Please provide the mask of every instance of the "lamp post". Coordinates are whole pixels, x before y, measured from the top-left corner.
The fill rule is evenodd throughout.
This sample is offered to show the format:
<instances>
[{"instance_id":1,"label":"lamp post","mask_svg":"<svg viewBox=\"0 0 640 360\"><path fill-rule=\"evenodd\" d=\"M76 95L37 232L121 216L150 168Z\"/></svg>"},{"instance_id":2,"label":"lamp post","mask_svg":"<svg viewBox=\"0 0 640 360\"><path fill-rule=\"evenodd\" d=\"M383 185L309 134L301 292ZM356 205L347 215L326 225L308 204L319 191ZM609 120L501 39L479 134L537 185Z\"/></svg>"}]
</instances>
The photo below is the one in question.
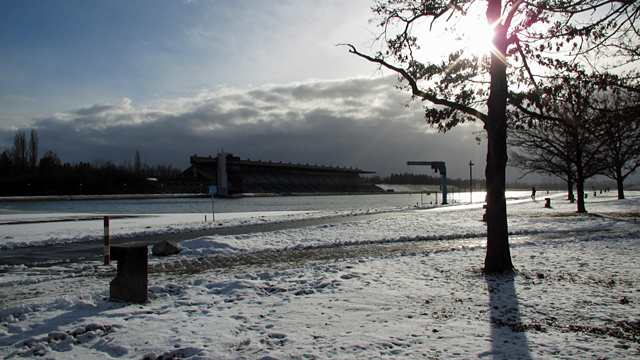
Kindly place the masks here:
<instances>
[{"instance_id":1,"label":"lamp post","mask_svg":"<svg viewBox=\"0 0 640 360\"><path fill-rule=\"evenodd\" d=\"M470 203L472 203L473 184L472 175L472 166L474 165L471 160L469 163L470 171Z\"/></svg>"}]
</instances>

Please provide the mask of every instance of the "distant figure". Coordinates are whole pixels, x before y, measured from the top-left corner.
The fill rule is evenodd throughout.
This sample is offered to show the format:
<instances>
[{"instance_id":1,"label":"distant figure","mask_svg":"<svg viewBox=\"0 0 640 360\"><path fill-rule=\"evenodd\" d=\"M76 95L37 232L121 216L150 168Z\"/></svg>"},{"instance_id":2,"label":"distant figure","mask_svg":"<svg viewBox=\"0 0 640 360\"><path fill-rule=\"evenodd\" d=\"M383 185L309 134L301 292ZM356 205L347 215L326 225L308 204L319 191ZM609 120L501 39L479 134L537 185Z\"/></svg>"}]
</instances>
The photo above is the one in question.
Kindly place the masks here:
<instances>
[{"instance_id":1,"label":"distant figure","mask_svg":"<svg viewBox=\"0 0 640 360\"><path fill-rule=\"evenodd\" d=\"M532 187L532 192L531 197L534 202L535 200L536 191L535 187Z\"/></svg>"}]
</instances>

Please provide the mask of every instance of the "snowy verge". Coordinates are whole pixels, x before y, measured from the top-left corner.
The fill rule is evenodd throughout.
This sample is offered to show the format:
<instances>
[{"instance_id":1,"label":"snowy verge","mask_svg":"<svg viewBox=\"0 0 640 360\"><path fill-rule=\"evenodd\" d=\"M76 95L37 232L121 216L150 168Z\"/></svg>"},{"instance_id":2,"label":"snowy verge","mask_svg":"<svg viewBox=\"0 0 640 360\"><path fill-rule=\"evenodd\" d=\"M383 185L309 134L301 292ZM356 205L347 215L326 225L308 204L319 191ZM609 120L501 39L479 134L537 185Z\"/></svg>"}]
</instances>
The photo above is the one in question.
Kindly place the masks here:
<instances>
[{"instance_id":1,"label":"snowy verge","mask_svg":"<svg viewBox=\"0 0 640 360\"><path fill-rule=\"evenodd\" d=\"M114 239L128 237L155 235L170 233L199 231L204 230L270 223L279 223L311 219L317 219L403 211L411 207L397 207L393 208L367 209L357 209L345 211L280 211L258 212L228 213L217 214L214 222L211 214L188 213L168 214L110 215L110 237ZM103 239L104 234L103 215L89 214L62 213L58 214L0 214L0 249L9 249L19 247L37 246L51 244L80 242Z\"/></svg>"}]
</instances>

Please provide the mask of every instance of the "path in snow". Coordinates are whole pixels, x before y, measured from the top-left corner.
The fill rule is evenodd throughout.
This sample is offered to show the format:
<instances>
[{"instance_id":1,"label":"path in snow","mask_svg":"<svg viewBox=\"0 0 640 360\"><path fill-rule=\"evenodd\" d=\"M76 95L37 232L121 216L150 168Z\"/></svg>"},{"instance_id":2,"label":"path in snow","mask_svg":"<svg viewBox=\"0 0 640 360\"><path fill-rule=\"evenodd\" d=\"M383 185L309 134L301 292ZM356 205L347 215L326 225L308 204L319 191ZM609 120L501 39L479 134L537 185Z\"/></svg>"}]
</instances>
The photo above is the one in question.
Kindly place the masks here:
<instances>
[{"instance_id":1,"label":"path in snow","mask_svg":"<svg viewBox=\"0 0 640 360\"><path fill-rule=\"evenodd\" d=\"M212 269L221 269L247 265L270 266L281 264L300 264L308 262L325 261L336 261L350 259L385 256L396 254L405 254L425 252L433 252L484 246L486 242L486 237L475 237L438 240L413 240L375 244L349 245L334 245L299 249L223 255L204 255L196 258L190 257L182 257L176 260L169 258L150 264L149 273L170 271L183 272L194 272ZM548 232L526 235L511 235L509 244L516 244L541 240L548 240L582 236L589 234L593 235L593 231L561 231L557 232ZM600 230L600 234L611 234L619 232L610 230Z\"/></svg>"},{"instance_id":2,"label":"path in snow","mask_svg":"<svg viewBox=\"0 0 640 360\"><path fill-rule=\"evenodd\" d=\"M293 221L227 227L181 232L176 232L128 237L112 238L111 245L115 245L127 243L135 243L148 246L166 240L177 242L194 239L206 236L221 235L238 235L277 231L282 230L303 228L313 226L379 219L411 215L423 210L409 210L407 211L396 211L368 214L353 215L306 219ZM89 241L21 247L10 249L3 249L0 253L0 265L27 265L50 266L66 263L73 263L83 260L93 260L98 261L103 255L103 240L93 240Z\"/></svg>"},{"instance_id":3,"label":"path in snow","mask_svg":"<svg viewBox=\"0 0 640 360\"><path fill-rule=\"evenodd\" d=\"M486 243L486 237L451 238L438 240L405 240L353 245L346 245L330 244L325 246L244 253L168 257L160 258L153 256L149 261L149 274L168 273L192 273L216 269L228 269L245 266L279 266L284 264L297 265L316 262L339 261L351 259L380 257L398 254L402 255L427 252L434 252L460 249L464 250L477 247L483 247ZM99 261L82 261L58 266L32 267L25 267L21 270L13 268L7 268L2 271L14 273L22 271L42 281L53 280L61 277L104 276L115 276L117 262L112 262L111 266L103 266ZM522 235L511 235L510 244L519 244L547 240L594 235L594 231L556 231ZM601 230L596 233L610 235L621 232L615 230ZM0 284L1 288L12 283Z\"/></svg>"}]
</instances>

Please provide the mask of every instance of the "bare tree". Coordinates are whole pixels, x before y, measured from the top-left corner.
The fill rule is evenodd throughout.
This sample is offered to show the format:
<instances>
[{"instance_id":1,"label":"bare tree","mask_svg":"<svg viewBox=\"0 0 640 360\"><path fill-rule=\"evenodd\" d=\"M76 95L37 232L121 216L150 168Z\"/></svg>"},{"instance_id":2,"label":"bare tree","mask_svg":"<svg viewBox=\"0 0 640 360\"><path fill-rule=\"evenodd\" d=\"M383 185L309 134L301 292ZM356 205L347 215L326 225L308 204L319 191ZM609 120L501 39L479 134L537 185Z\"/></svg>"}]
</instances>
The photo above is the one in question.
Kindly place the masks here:
<instances>
[{"instance_id":1,"label":"bare tree","mask_svg":"<svg viewBox=\"0 0 640 360\"><path fill-rule=\"evenodd\" d=\"M536 151L526 153L533 159L544 159L538 163L546 164L547 169L566 176L576 184L577 194L577 212L586 213L584 198L584 182L588 178L602 173L606 166L603 135L610 127L607 121L603 121L602 107L610 94L607 88L602 88L589 79L577 79L570 77L560 77L547 86L527 95L526 100L521 98L514 102L523 116L516 112L510 113L521 124L513 132L512 144L522 149L532 149ZM531 127L531 122L540 125ZM529 146L521 147L524 143Z\"/></svg>"},{"instance_id":2,"label":"bare tree","mask_svg":"<svg viewBox=\"0 0 640 360\"><path fill-rule=\"evenodd\" d=\"M603 130L602 134L603 148L605 159L603 175L616 181L618 194L618 199L624 199L624 180L640 167L640 110L638 106L638 94L626 92L617 92L610 95L607 105L613 108L603 110L602 123Z\"/></svg>"},{"instance_id":3,"label":"bare tree","mask_svg":"<svg viewBox=\"0 0 640 360\"><path fill-rule=\"evenodd\" d=\"M28 165L31 171L35 172L38 163L39 151L39 141L36 129L32 129L30 134L30 138L28 146L28 151L27 155L28 159Z\"/></svg>"},{"instance_id":4,"label":"bare tree","mask_svg":"<svg viewBox=\"0 0 640 360\"><path fill-rule=\"evenodd\" d=\"M381 0L376 2L372 9L382 30L375 39L382 41L383 50L371 55L361 52L353 45L347 44L350 52L398 75L401 88L408 90L412 97L433 104L425 109L427 122L443 132L465 121L481 120L487 133L487 162L485 173L487 184L487 251L485 259L485 272L503 271L513 269L509 250L505 190L505 180L507 160L507 109L509 80L525 87L537 87L537 82L530 63L534 62L543 68L564 71L577 71L581 68L575 61L575 55L586 55L593 47L577 45L568 50L569 59L562 60L557 53L566 41L583 40L586 44L604 38L607 44L612 41L610 34L617 30L610 25L617 21L622 24L631 21L623 18L626 9L637 11L637 6L627 7L628 1L599 0L588 2L577 0L545 0L535 1L513 0L489 0L485 1L463 0L425 0L419 1ZM486 4L486 21L493 29L492 49L489 56L466 55L463 50L453 52L443 64L423 63L415 57L420 46L416 34L420 25L427 26L418 33L425 34L438 22L464 23L464 18L472 7ZM585 23L579 23L575 15L596 11L599 17ZM601 35L595 36L594 30L599 31ZM545 55L550 50L555 54Z\"/></svg>"},{"instance_id":5,"label":"bare tree","mask_svg":"<svg viewBox=\"0 0 640 360\"><path fill-rule=\"evenodd\" d=\"M17 167L19 172L25 170L27 163L27 144L26 135L24 131L20 131L15 134L14 139L14 144L12 150L13 164Z\"/></svg>"},{"instance_id":6,"label":"bare tree","mask_svg":"<svg viewBox=\"0 0 640 360\"><path fill-rule=\"evenodd\" d=\"M129 171L134 171L134 168L130 159L126 159L122 161L120 165L118 165L118 168L122 170Z\"/></svg>"},{"instance_id":7,"label":"bare tree","mask_svg":"<svg viewBox=\"0 0 640 360\"><path fill-rule=\"evenodd\" d=\"M575 200L573 190L575 170L571 161L563 155L569 153L570 140L566 137L559 137L558 134L548 134L541 124L536 123L535 125L522 126L518 126L510 130L509 135L509 146L511 147L509 165L525 171L525 175L531 173L544 174L560 178L566 182L567 186L567 199L573 203Z\"/></svg>"},{"instance_id":8,"label":"bare tree","mask_svg":"<svg viewBox=\"0 0 640 360\"><path fill-rule=\"evenodd\" d=\"M142 166L141 156L139 150L136 150L136 153L134 163L134 171L138 174L140 174L142 172L143 164Z\"/></svg>"},{"instance_id":9,"label":"bare tree","mask_svg":"<svg viewBox=\"0 0 640 360\"><path fill-rule=\"evenodd\" d=\"M44 155L40 160L39 166L41 172L48 172L56 170L62 166L61 162L57 154L50 150L47 150Z\"/></svg>"}]
</instances>

